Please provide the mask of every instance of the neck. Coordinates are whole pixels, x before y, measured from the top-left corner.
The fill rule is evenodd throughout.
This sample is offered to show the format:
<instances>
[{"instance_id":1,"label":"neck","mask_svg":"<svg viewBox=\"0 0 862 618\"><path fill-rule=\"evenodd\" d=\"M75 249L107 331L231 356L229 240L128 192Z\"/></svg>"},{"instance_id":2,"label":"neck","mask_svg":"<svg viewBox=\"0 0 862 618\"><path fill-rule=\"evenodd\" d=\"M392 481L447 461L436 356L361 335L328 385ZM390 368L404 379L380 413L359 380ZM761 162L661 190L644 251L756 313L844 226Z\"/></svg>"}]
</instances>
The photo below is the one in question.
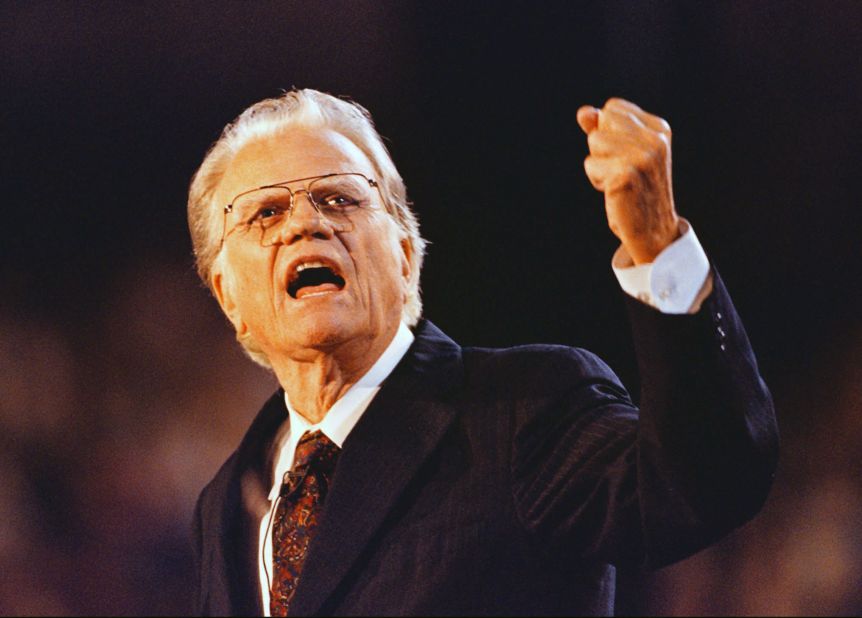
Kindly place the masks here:
<instances>
[{"instance_id":1,"label":"neck","mask_svg":"<svg viewBox=\"0 0 862 618\"><path fill-rule=\"evenodd\" d=\"M274 361L271 355L270 359L275 373L280 384L288 394L292 407L313 425L323 420L330 409L361 377L367 373L384 352L394 337L398 324L392 332L370 341L364 339L343 344L331 349L316 351L303 350L301 356L284 356Z\"/></svg>"}]
</instances>

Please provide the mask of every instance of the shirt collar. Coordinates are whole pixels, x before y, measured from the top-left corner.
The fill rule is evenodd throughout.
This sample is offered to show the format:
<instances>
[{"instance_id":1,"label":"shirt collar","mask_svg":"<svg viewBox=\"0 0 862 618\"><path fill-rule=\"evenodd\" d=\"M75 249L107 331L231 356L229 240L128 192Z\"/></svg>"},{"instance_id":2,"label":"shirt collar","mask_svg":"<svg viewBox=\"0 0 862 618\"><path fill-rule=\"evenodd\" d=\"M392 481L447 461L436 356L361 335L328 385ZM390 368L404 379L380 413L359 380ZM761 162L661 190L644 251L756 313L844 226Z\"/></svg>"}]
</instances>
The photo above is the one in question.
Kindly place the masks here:
<instances>
[{"instance_id":1,"label":"shirt collar","mask_svg":"<svg viewBox=\"0 0 862 618\"><path fill-rule=\"evenodd\" d=\"M336 401L319 423L313 425L293 408L285 390L285 403L288 410L290 422L290 433L294 436L300 436L307 431L313 431L318 429L340 448L355 425L359 420L383 382L395 368L404 356L414 340L414 335L405 324L401 322L395 336L382 354L370 369Z\"/></svg>"}]
</instances>

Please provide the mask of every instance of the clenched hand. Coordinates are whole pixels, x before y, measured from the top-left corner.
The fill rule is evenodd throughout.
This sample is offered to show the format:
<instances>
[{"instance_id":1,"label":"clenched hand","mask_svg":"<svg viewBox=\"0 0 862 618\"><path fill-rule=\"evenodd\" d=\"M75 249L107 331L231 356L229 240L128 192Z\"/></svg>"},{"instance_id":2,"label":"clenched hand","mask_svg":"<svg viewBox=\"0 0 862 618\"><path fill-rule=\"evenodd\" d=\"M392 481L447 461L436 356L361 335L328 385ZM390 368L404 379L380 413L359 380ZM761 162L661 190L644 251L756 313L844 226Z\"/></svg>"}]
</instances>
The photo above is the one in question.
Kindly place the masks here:
<instances>
[{"instance_id":1,"label":"clenched hand","mask_svg":"<svg viewBox=\"0 0 862 618\"><path fill-rule=\"evenodd\" d=\"M667 121L644 111L634 104L620 98L612 98L600 109L590 106L582 106L577 112L577 121L586 134L590 152L584 163L587 176L594 187L604 193L607 218L610 229L620 240L636 264L652 262L661 251L679 237L679 218L675 210L671 182L671 131Z\"/></svg>"}]
</instances>

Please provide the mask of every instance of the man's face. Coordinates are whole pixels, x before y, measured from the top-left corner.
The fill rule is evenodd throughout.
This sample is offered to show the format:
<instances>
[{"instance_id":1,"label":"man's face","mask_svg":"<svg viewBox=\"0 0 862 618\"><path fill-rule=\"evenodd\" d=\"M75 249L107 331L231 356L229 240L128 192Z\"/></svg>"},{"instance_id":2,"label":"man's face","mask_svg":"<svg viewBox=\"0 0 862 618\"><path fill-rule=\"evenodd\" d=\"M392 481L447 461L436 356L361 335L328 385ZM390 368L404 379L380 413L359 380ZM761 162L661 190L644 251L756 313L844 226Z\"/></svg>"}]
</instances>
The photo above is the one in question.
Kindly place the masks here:
<instances>
[{"instance_id":1,"label":"man's face","mask_svg":"<svg viewBox=\"0 0 862 618\"><path fill-rule=\"evenodd\" d=\"M259 235L227 233L223 246L224 260L214 271L212 283L219 301L239 332L252 335L274 366L282 359L304 360L313 358L320 352L335 353L344 348L354 354L379 354L397 330L405 300L409 273L409 244L385 210L378 191L371 188L372 204L350 214L350 232L337 232L322 218L302 191L295 195L292 214L281 226L274 246L260 246ZM329 129L295 128L250 142L234 157L217 189L216 204L226 204L243 191L283 181L340 172L358 172L378 181L366 155L346 137ZM316 277L301 275L306 265L327 267ZM229 213L226 228L229 233L238 222ZM304 188L308 183L290 184L291 189Z\"/></svg>"}]
</instances>

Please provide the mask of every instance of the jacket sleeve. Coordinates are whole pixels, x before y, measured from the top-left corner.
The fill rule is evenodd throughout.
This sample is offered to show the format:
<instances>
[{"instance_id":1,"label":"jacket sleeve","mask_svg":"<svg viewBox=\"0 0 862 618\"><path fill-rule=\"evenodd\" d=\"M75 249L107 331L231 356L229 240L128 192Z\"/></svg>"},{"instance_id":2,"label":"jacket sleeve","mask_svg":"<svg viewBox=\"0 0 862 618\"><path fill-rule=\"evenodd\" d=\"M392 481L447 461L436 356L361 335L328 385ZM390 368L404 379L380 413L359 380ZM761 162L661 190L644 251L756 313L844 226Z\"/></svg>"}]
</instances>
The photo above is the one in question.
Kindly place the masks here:
<instances>
[{"instance_id":1,"label":"jacket sleeve","mask_svg":"<svg viewBox=\"0 0 862 618\"><path fill-rule=\"evenodd\" d=\"M659 567L683 558L711 544L755 515L765 501L777 462L777 431L771 397L761 378L746 334L718 274L714 272L714 289L694 315L666 315L633 299L627 299L641 380L640 411L635 408L615 374L595 356L581 350L570 350L568 363L560 362L554 373L564 386L552 396L527 404L516 405L511 467L515 508L528 533L555 558L569 560L598 559L615 564Z\"/></svg>"}]
</instances>

